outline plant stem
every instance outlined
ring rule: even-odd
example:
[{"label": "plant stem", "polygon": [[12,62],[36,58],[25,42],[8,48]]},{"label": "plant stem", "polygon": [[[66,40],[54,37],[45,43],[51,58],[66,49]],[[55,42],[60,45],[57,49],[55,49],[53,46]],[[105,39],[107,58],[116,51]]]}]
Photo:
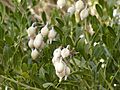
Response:
[{"label": "plant stem", "polygon": [[5,76],[1,75],[0,76],[0,77],[9,81],[14,82],[14,83],[22,86],[26,88],[27,89],[37,90],[41,90],[41,89],[29,86],[20,82],[16,81],[13,79],[11,79]]}]

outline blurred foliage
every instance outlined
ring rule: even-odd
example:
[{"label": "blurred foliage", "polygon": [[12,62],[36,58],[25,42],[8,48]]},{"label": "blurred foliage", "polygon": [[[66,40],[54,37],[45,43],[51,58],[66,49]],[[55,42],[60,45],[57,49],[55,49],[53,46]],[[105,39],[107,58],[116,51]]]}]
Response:
[{"label": "blurred foliage", "polygon": [[[59,10],[55,7],[50,10],[41,8],[42,12],[40,12],[41,19],[37,20],[31,15],[27,7],[30,3],[29,0],[20,0],[22,2],[18,2],[19,0],[12,0],[14,5],[15,11],[12,11],[9,7],[4,4],[4,2],[0,3],[0,84],[3,89],[7,86],[16,90],[26,90],[24,89],[33,90],[89,90],[119,90],[120,86],[120,25],[114,23],[111,27],[111,23],[114,18],[112,15],[114,7],[116,8],[115,4],[115,0],[98,0],[99,3],[95,6],[99,15],[99,17],[89,15],[86,20],[76,23],[74,14],[70,15],[64,13],[65,11]],[[57,41],[54,41],[51,45],[47,45],[40,54],[39,58],[34,61],[32,60],[30,55],[31,51],[27,44],[28,42],[28,38],[26,30],[34,21],[40,22],[39,30],[48,20],[50,23],[50,25],[53,25],[58,34]],[[63,80],[61,83],[58,83],[58,79],[55,73],[55,71],[51,61],[53,52],[55,48],[59,47],[60,45],[65,46],[69,44],[70,45],[79,53],[75,55],[71,58],[68,58],[70,69],[71,67],[71,73],[66,81]],[[91,36],[85,29],[85,23],[87,24],[91,23],[92,26],[95,33]],[[39,2],[39,0],[30,0],[34,8],[40,5],[39,4],[44,2],[44,0]],[[101,69],[101,64],[100,59],[104,59],[105,67]],[[83,39],[78,37],[83,34],[86,36]],[[94,43],[99,43],[95,46]],[[116,84],[116,86],[113,85]]]}]

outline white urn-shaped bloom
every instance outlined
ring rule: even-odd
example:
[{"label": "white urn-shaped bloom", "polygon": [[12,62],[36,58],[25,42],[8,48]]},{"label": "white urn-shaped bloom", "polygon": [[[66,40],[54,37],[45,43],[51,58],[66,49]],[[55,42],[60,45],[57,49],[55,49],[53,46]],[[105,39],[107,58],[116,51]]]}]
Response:
[{"label": "white urn-shaped bloom", "polygon": [[75,12],[75,6],[73,4],[72,6],[68,8],[67,12],[71,15]]},{"label": "white urn-shaped bloom", "polygon": [[43,41],[43,37],[42,37],[41,33],[39,33],[34,40],[34,47],[36,48],[40,48],[41,45]]},{"label": "white urn-shaped bloom", "polygon": [[53,53],[53,56],[56,57],[60,57],[61,55],[61,47],[60,47],[56,49],[55,49]]},{"label": "white urn-shaped bloom", "polygon": [[66,65],[65,72],[65,80],[67,80],[67,78],[70,73],[70,68],[67,66]]},{"label": "white urn-shaped bloom", "polygon": [[64,63],[61,58],[60,61],[55,63],[55,69],[58,73],[62,73],[64,71],[65,67]]},{"label": "white urn-shaped bloom", "polygon": [[66,0],[57,0],[57,6],[60,8],[64,7],[66,3]]},{"label": "white urn-shaped bloom", "polygon": [[51,27],[53,28],[49,31],[48,35],[49,43],[51,44],[57,33],[54,29],[54,27]]},{"label": "white urn-shaped bloom", "polygon": [[32,25],[33,26],[30,26],[27,30],[28,35],[30,38],[34,38],[36,35],[36,31],[37,25],[36,27],[34,22]]},{"label": "white urn-shaped bloom", "polygon": [[35,60],[39,55],[39,51],[38,53],[37,49],[33,49],[35,50],[32,50],[31,55],[32,59]]},{"label": "white urn-shaped bloom", "polygon": [[34,43],[34,39],[30,38],[29,43],[28,41],[28,45],[31,49],[34,48],[34,44],[32,43]]},{"label": "white urn-shaped bloom", "polygon": [[62,57],[65,58],[69,56],[70,54],[70,50],[68,49],[69,45],[67,47],[62,49],[61,54]]},{"label": "white urn-shaped bloom", "polygon": [[75,9],[78,13],[79,12],[84,8],[84,2],[82,0],[78,0],[75,4]]},{"label": "white urn-shaped bloom", "polygon": [[87,7],[85,8],[80,12],[80,16],[81,20],[84,20],[89,14],[89,9]]},{"label": "white urn-shaped bloom", "polygon": [[47,36],[49,31],[48,26],[48,22],[41,30],[41,35],[42,33],[43,37]]}]

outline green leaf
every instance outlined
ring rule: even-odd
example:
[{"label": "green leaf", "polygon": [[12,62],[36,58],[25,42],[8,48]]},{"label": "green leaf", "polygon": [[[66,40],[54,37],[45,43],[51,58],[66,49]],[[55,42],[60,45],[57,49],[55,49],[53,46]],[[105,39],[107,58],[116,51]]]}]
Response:
[{"label": "green leaf", "polygon": [[68,37],[67,35],[66,39],[66,43],[67,45],[71,45],[73,48],[74,44],[74,43],[69,35]]},{"label": "green leaf", "polygon": [[32,73],[35,74],[37,73],[37,64],[35,62],[32,67]]},{"label": "green leaf", "polygon": [[97,58],[101,56],[102,55],[104,50],[103,46],[97,45],[94,47],[93,56]]},{"label": "green leaf", "polygon": [[56,26],[54,26],[54,28],[58,34],[59,33],[62,37],[64,35],[62,30],[58,27]]},{"label": "green leaf", "polygon": [[0,64],[0,75],[3,75],[4,73],[4,68],[2,64]]},{"label": "green leaf", "polygon": [[7,64],[6,62],[11,58],[13,52],[12,52],[11,48],[7,45],[5,45],[3,51],[3,55],[4,63]]},{"label": "green leaf", "polygon": [[42,19],[44,23],[45,24],[46,24],[47,18],[46,19],[46,14],[43,10],[42,15]]},{"label": "green leaf", "polygon": [[44,82],[43,87],[46,88],[50,86],[54,86],[54,84],[52,83],[45,83]]},{"label": "green leaf", "polygon": [[61,28],[62,27],[64,26],[64,22],[59,18],[57,16],[56,20],[59,24]]},{"label": "green leaf", "polygon": [[116,37],[116,35],[112,27],[109,26],[107,27],[110,33],[113,37]]},{"label": "green leaf", "polygon": [[97,71],[99,71],[101,67],[102,63],[100,63],[102,62],[98,63],[97,67]]},{"label": "green leaf", "polygon": [[7,43],[8,44],[12,45],[14,42],[14,41],[11,36],[6,35],[5,38],[5,39]]},{"label": "green leaf", "polygon": [[103,8],[105,4],[104,0],[98,0],[99,3]]},{"label": "green leaf", "polygon": [[99,4],[96,4],[96,8],[98,13],[100,16],[101,18],[103,15],[103,11]]},{"label": "green leaf", "polygon": [[25,72],[28,70],[27,64],[25,63],[23,63],[21,69],[22,67],[22,71]]}]

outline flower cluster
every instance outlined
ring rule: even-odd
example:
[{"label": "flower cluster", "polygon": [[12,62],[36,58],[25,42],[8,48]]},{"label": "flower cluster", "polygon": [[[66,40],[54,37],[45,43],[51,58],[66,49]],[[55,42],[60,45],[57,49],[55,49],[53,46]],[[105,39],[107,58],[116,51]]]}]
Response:
[{"label": "flower cluster", "polygon": [[33,23],[27,30],[28,36],[30,39],[28,43],[28,46],[32,49],[31,56],[33,60],[37,58],[39,55],[39,50],[43,49],[45,45],[44,37],[48,36],[48,38],[47,43],[51,44],[57,33],[56,32],[52,26],[52,28],[50,31],[48,28],[48,23],[44,26],[38,34],[36,34],[37,30],[37,28],[36,23]]},{"label": "flower cluster", "polygon": [[69,44],[67,47],[62,49],[61,47],[58,48],[54,50],[53,55],[52,62],[55,68],[56,72],[56,74],[59,78],[59,82],[61,82],[63,77],[65,77],[65,81],[70,73],[70,69],[63,60],[65,58],[69,56],[70,55]]},{"label": "flower cluster", "polygon": [[78,23],[80,19],[83,20],[89,15],[89,9],[87,7],[86,3],[81,0],[77,0],[79,1],[75,2],[75,4],[74,4],[70,7],[68,8],[67,12],[71,14],[75,13],[76,22]]}]

